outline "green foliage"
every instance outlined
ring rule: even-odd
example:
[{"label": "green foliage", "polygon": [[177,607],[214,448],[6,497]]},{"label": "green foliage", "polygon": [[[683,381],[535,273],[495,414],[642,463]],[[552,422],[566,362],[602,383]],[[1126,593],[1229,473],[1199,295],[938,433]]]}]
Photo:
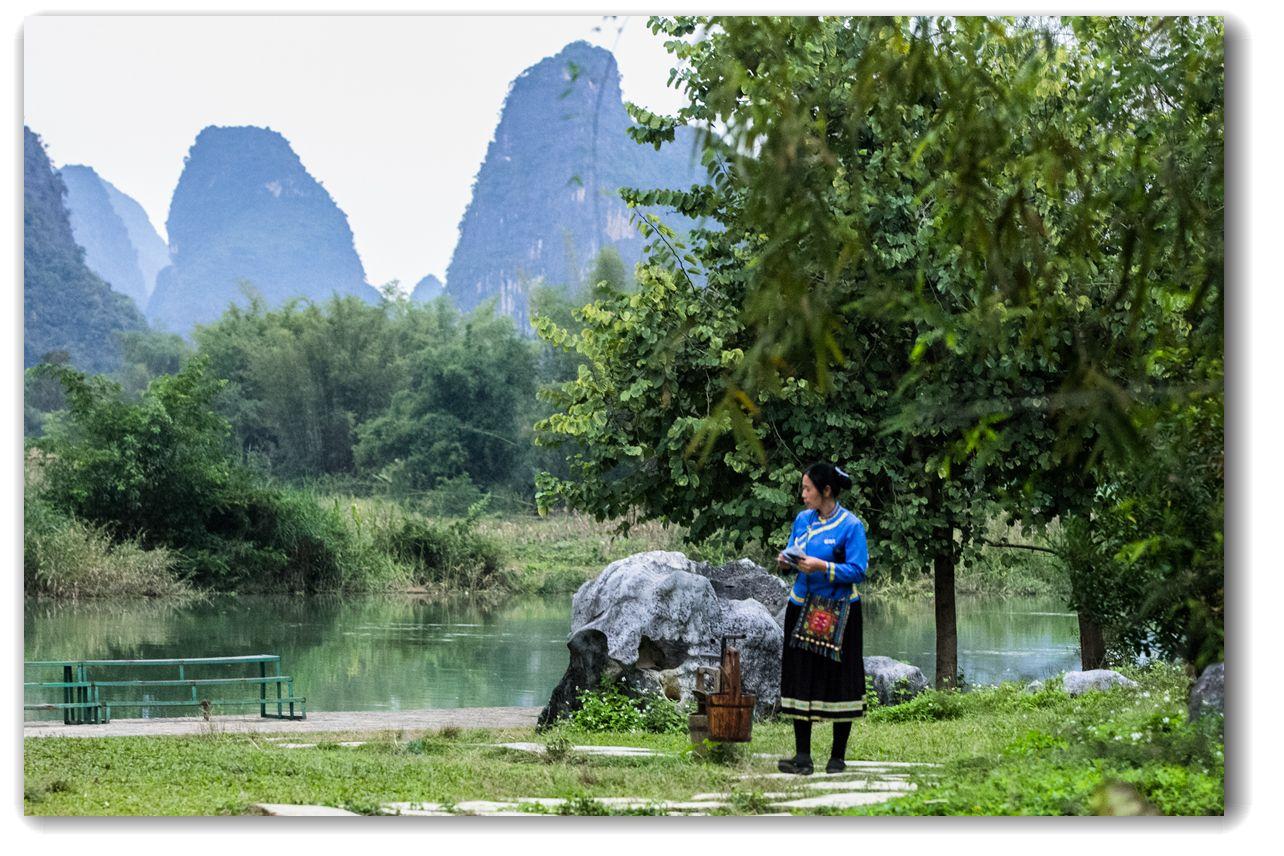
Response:
[{"label": "green foliage", "polygon": [[1068,517],[1059,546],[1070,576],[1075,609],[1092,617],[1105,632],[1109,653],[1122,662],[1140,655],[1184,658],[1198,671],[1224,658],[1224,553],[1222,518],[1224,509],[1223,414],[1220,403],[1207,400],[1177,407],[1157,425],[1156,440],[1148,455],[1129,466],[1109,469],[1110,480],[1099,489],[1091,516]]},{"label": "green foliage", "polygon": [[446,524],[437,524],[417,516],[407,515],[383,533],[381,543],[391,555],[414,567],[414,580],[417,584],[438,583],[469,590],[495,586],[506,557],[498,540],[476,532],[477,523],[485,504],[480,502],[471,507],[467,516]]},{"label": "green foliage", "polygon": [[401,491],[430,489],[443,479],[467,474],[477,485],[488,487],[525,483],[529,437],[525,409],[534,399],[535,368],[533,350],[518,334],[510,318],[496,316],[489,305],[468,316],[461,316],[442,300],[425,306],[401,305],[405,357],[401,367],[406,379],[391,395],[386,410],[359,425],[353,454],[360,470],[378,473]]},{"label": "green foliage", "polygon": [[[44,367],[44,371],[61,380],[67,395],[67,416],[38,444],[45,455],[41,500],[58,513],[82,522],[117,543],[135,543],[159,557],[171,554],[181,577],[195,584],[219,589],[316,590],[379,588],[408,583],[409,571],[335,506],[326,508],[307,492],[271,487],[229,458],[228,425],[210,406],[222,384],[209,376],[204,357],[196,357],[175,374],[154,379],[136,402],[124,401],[119,387],[100,377],[88,377],[64,367]],[[442,539],[456,545],[467,538],[456,531]],[[483,554],[480,567],[495,567],[495,556]],[[58,572],[73,580],[72,568]]]},{"label": "green foliage", "polygon": [[[1213,716],[1191,725],[1184,714],[1189,681],[1177,666],[1158,664],[1152,668],[1130,672],[1142,685],[1138,690],[1088,693],[1075,699],[1051,687],[1030,695],[1014,684],[957,694],[962,715],[939,723],[943,727],[994,729],[1001,718],[1012,723],[996,732],[997,746],[964,752],[947,762],[938,779],[922,782],[914,794],[884,805],[855,811],[862,814],[933,815],[1066,814],[1117,813],[1121,800],[1109,796],[1113,787],[1121,782],[1136,790],[1130,813],[1202,815],[1224,813],[1224,752],[1220,725]],[[912,721],[894,728],[917,728]]]},{"label": "green foliage", "polygon": [[1037,731],[1029,731],[1013,740],[1004,750],[1006,754],[1015,755],[1032,755],[1048,750],[1060,750],[1068,747],[1066,741],[1045,732]]},{"label": "green foliage", "polygon": [[[35,815],[100,815],[241,814],[251,802],[368,806],[389,802],[436,802],[448,806],[469,800],[542,796],[567,798],[573,804],[548,812],[600,813],[602,797],[630,795],[649,803],[649,809],[702,792],[731,791],[729,813],[762,812],[764,799],[751,782],[737,783],[742,772],[774,773],[773,761],[751,757],[731,767],[705,762],[682,751],[690,745],[685,735],[567,732],[580,742],[635,746],[662,754],[625,759],[585,755],[569,763],[542,763],[525,753],[496,750],[494,742],[533,739],[527,728],[492,732],[472,728],[426,735],[420,741],[376,740],[350,750],[274,749],[252,734],[189,737],[47,738],[27,741],[23,757],[28,813]],[[918,789],[889,803],[843,810],[845,814],[954,815],[1088,814],[1108,809],[1100,794],[1111,785],[1127,785],[1135,808],[1185,814],[1220,814],[1223,810],[1224,752],[1214,723],[1203,720],[1193,734],[1209,728],[1204,744],[1186,732],[1184,709],[1189,681],[1178,667],[1162,666],[1128,672],[1141,686],[1129,693],[1048,694],[1051,703],[1027,709],[1015,705],[1023,690],[1014,685],[963,693],[967,713],[954,719],[899,723],[863,720],[852,731],[849,756],[873,760],[933,762],[942,766],[907,771]],[[793,751],[793,732],[787,720],[755,723],[753,744],[737,749],[779,757]],[[1079,740],[1089,725],[1111,735],[1109,747],[1088,746]],[[1168,717],[1173,728],[1150,727]],[[330,735],[327,744],[354,737]]]},{"label": "green foliage", "polygon": [[[632,296],[605,295],[582,310],[580,331],[542,324],[541,336],[586,358],[575,379],[548,394],[560,411],[536,425],[540,443],[571,443],[569,475],[539,477],[537,500],[618,518],[628,509],[688,525],[696,542],[723,530],[741,542],[778,543],[794,513],[798,471],[815,459],[837,460],[856,482],[846,504],[867,520],[877,573],[914,579],[928,563],[949,571],[982,538],[998,504],[1006,518],[1036,525],[1067,514],[1094,515],[1104,490],[1153,510],[1130,521],[1127,556],[1148,565],[1166,602],[1147,609],[1167,636],[1201,662],[1220,651],[1221,510],[1222,28],[1219,18],[1074,18],[1055,24],[1007,18],[651,18],[679,65],[673,79],[690,101],[669,121],[636,110],[635,140],[662,145],[679,125],[699,126],[708,182],[686,193],[624,193],[631,204],[665,203],[704,214],[719,227],[693,231],[689,251],[674,245],[661,222],[646,221],[659,242]],[[1164,489],[1132,463],[1168,445],[1207,463],[1196,491]]]},{"label": "green foliage", "polygon": [[178,578],[176,557],[166,548],[147,550],[134,541],[113,542],[108,531],[87,524],[59,512],[38,497],[27,496],[24,502],[24,591],[26,595],[67,598],[126,597],[149,597],[182,598],[194,592]]},{"label": "green foliage", "polygon": [[940,691],[929,690],[922,693],[911,700],[894,705],[878,707],[868,715],[874,721],[899,722],[924,722],[951,719],[964,715],[964,707],[960,693],[954,690]]},{"label": "green foliage", "polygon": [[566,816],[607,816],[612,813],[607,806],[583,794],[579,794],[569,799],[558,807],[558,814]]},{"label": "green foliage", "polygon": [[384,411],[402,376],[401,351],[392,323],[393,309],[387,304],[372,306],[354,297],[334,298],[321,306],[296,299],[273,311],[259,298],[252,299],[246,308],[231,306],[214,324],[198,329],[194,337],[199,353],[208,359],[212,373],[227,382],[218,407],[233,425],[242,455],[259,463],[268,472],[286,476],[353,471],[356,426]]},{"label": "green foliage", "polygon": [[113,374],[127,396],[137,398],[152,380],[164,374],[177,374],[183,365],[193,354],[191,346],[181,337],[175,334],[152,331],[132,331],[120,335],[122,357],[120,366]]},{"label": "green foliage", "polygon": [[550,763],[564,763],[573,756],[573,743],[565,733],[554,733],[545,740],[543,757]]},{"label": "green foliage", "polygon": [[86,521],[113,525],[119,536],[142,539],[148,546],[174,539],[199,543],[213,518],[224,511],[210,502],[232,486],[233,472],[226,455],[227,425],[210,407],[220,384],[207,375],[203,362],[193,361],[182,373],[156,379],[136,405],[121,400],[119,387],[100,377],[88,377],[65,367],[45,366],[41,369],[62,382],[68,405],[67,419],[40,444],[51,456],[46,466],[46,494],[51,504]]},{"label": "green foliage", "polygon": [[580,707],[569,717],[572,727],[591,732],[642,732],[662,734],[681,734],[687,731],[687,717],[680,707],[662,696],[650,694],[635,696],[627,695],[618,683],[606,681],[598,689],[583,691],[579,697]]}]

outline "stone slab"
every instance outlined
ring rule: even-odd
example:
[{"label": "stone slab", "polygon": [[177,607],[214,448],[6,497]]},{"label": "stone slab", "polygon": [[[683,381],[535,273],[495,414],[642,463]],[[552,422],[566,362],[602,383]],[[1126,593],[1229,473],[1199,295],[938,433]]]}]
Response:
[{"label": "stone slab", "polygon": [[896,794],[886,793],[835,793],[821,796],[800,799],[772,804],[776,807],[801,809],[825,807],[844,808],[881,803],[895,798]]},{"label": "stone slab", "polygon": [[267,816],[313,817],[334,816],[360,816],[353,812],[338,808],[328,806],[312,805],[300,805],[265,803],[254,804],[249,808]]},{"label": "stone slab", "polygon": [[567,800],[563,798],[538,798],[524,797],[522,798],[514,798],[512,801],[519,805],[524,805],[533,804],[548,808],[554,808],[559,807],[565,804]]},{"label": "stone slab", "polygon": [[[919,767],[923,766],[930,767],[940,766],[937,763],[926,762],[883,761],[873,760],[846,760],[847,767]],[[781,760],[783,756],[771,753],[753,753],[753,758]]]},{"label": "stone slab", "polygon": [[380,811],[396,812],[397,811],[404,813],[409,812],[444,812],[444,805],[434,802],[391,802],[380,805]]},{"label": "stone slab", "polygon": [[[619,757],[658,757],[671,754],[640,747],[615,746],[586,745],[570,747],[570,751],[580,754]],[[537,754],[543,754],[548,750],[544,744],[527,742],[512,742],[497,744],[483,744],[495,748],[503,748]]]},{"label": "stone slab", "polygon": [[650,806],[662,806],[665,801],[657,799],[633,797],[594,797],[594,801],[608,807],[640,808]]},{"label": "stone slab", "polygon": [[457,813],[467,813],[474,814],[485,813],[489,814],[498,811],[516,809],[516,803],[505,801],[472,800],[457,803],[453,806]]},{"label": "stone slab", "polygon": [[818,780],[842,781],[851,779],[862,780],[871,776],[871,771],[863,770],[849,770],[841,773],[830,774],[818,771],[808,776],[801,776],[797,774],[780,772],[744,774],[738,777],[739,780],[745,780],[768,779],[777,781],[788,780],[802,782]]},{"label": "stone slab", "polygon": [[916,790],[916,784],[905,782],[885,782],[874,780],[854,780],[852,781],[818,781],[805,783],[804,787],[815,790],[844,791],[884,791],[906,793]]}]

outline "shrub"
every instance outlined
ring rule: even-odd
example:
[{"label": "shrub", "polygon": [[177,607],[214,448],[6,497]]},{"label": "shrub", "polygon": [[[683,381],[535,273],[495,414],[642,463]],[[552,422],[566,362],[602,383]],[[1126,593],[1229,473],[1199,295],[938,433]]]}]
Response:
[{"label": "shrub", "polygon": [[965,713],[965,704],[960,693],[956,691],[941,691],[929,690],[908,701],[897,705],[879,707],[867,716],[871,721],[886,722],[924,722],[959,718]]},{"label": "shrub", "polygon": [[413,567],[413,578],[416,583],[445,583],[468,589],[484,586],[502,571],[504,560],[504,553],[498,542],[477,532],[475,514],[444,525],[415,516],[406,516],[384,534],[383,542],[390,553]]},{"label": "shrub", "polygon": [[636,697],[625,694],[619,682],[605,682],[596,690],[586,690],[579,695],[580,708],[571,715],[572,726],[592,732],[641,732],[679,734],[686,732],[687,722],[681,708],[670,700],[657,694],[646,694]]},{"label": "shrub", "polygon": [[176,557],[164,547],[148,551],[134,541],[113,542],[107,529],[87,524],[60,513],[37,497],[24,501],[24,589],[27,596],[78,597],[92,598],[112,596],[179,597],[193,594],[194,590],[178,578]]}]

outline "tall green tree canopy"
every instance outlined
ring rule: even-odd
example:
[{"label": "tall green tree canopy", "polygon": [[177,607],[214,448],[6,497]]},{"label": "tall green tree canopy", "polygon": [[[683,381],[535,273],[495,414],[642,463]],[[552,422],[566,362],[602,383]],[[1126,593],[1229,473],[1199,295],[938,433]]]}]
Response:
[{"label": "tall green tree canopy", "polygon": [[[689,18],[651,19],[680,64],[672,76],[691,102],[671,118],[635,110],[635,139],[663,146],[680,124],[702,125],[709,182],[685,192],[632,192],[635,205],[667,205],[718,224],[680,247],[658,225],[651,263],[669,271],[641,276],[640,294],[588,306],[580,334],[546,328],[544,334],[587,355],[590,364],[558,394],[563,411],[542,424],[550,443],[567,436],[582,444],[571,479],[543,479],[540,497],[611,514],[633,503],[651,515],[680,519],[702,534],[724,527],[750,538],[778,535],[791,515],[797,470],[816,456],[841,461],[856,480],[852,507],[865,509],[885,564],[951,570],[957,531],[966,540],[986,502],[999,500],[1025,519],[1118,506],[1120,485],[1141,485],[1128,466],[1142,450],[1191,445],[1179,439],[1196,420],[1205,455],[1221,456],[1222,91],[1221,24],[1217,19],[985,19]],[[1221,579],[1219,468],[1200,470],[1212,502],[1189,510],[1204,526],[1156,533],[1120,532],[1109,560],[1167,556],[1167,566],[1198,558],[1203,578]],[[1133,615],[1162,616],[1140,605]]]}]

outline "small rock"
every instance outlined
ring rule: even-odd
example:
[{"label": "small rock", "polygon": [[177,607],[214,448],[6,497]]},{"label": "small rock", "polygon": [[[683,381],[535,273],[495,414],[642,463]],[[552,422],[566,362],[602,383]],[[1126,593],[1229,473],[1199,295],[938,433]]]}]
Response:
[{"label": "small rock", "polygon": [[864,657],[863,661],[865,674],[872,679],[874,689],[881,705],[893,705],[907,701],[921,693],[928,687],[928,681],[918,667],[883,656]]},{"label": "small rock", "polygon": [[1035,680],[1027,684],[1024,691],[1027,693],[1037,693],[1043,690],[1045,685],[1042,680]]},{"label": "small rock", "polygon": [[1138,684],[1115,671],[1104,669],[1069,672],[1063,677],[1063,685],[1066,692],[1072,696],[1077,696],[1089,691],[1103,691],[1119,687],[1135,688]]},{"label": "small rock", "polygon": [[1224,715],[1224,663],[1217,663],[1207,666],[1191,690],[1188,708],[1188,720],[1194,722],[1205,714],[1214,713]]}]

